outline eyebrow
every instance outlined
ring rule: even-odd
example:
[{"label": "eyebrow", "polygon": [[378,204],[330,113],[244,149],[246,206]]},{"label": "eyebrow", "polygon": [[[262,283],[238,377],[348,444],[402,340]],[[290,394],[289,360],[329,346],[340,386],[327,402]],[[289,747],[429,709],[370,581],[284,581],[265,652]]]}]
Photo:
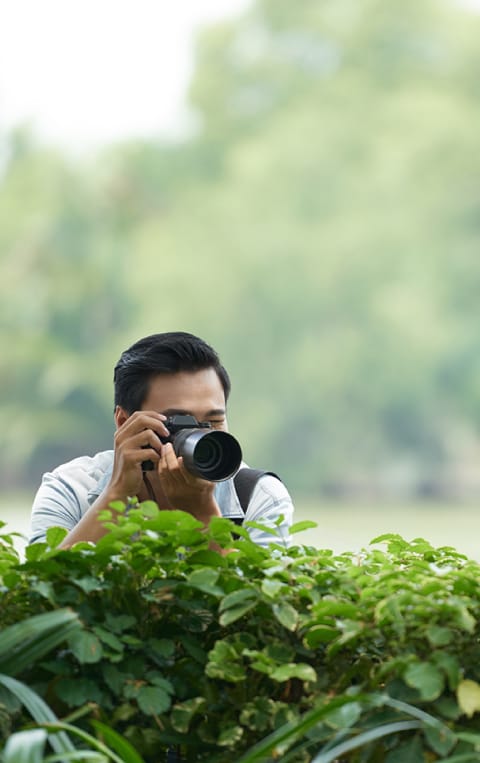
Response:
[{"label": "eyebrow", "polygon": [[[170,408],[162,411],[163,415],[167,416],[180,415],[193,415],[191,412],[184,409]],[[225,416],[226,412],[225,409],[220,408],[218,409],[212,409],[204,414],[206,418],[213,416]]]}]

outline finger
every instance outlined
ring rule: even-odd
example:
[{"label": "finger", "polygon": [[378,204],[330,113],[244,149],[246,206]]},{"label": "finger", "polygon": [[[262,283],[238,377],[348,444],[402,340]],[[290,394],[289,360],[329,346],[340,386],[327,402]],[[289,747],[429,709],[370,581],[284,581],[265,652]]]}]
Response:
[{"label": "finger", "polygon": [[158,466],[159,472],[165,471],[167,468],[166,458],[165,453],[165,449],[166,445],[161,443],[160,447],[159,456]]},{"label": "finger", "polygon": [[151,429],[157,432],[162,436],[169,436],[169,431],[165,425],[166,416],[152,411],[137,411],[129,417],[117,431],[119,435],[129,437],[134,433],[139,432],[145,429]]},{"label": "finger", "polygon": [[157,422],[156,426],[152,428],[163,436],[169,436],[170,432],[165,424],[167,417],[163,414],[159,413],[155,411],[143,411],[141,413],[143,417],[146,417],[147,425],[149,420],[152,420]]},{"label": "finger", "polygon": [[157,433],[149,429],[145,429],[140,432],[125,439],[119,443],[124,449],[139,449],[147,447],[154,449],[157,453],[161,453],[161,441]]},{"label": "finger", "polygon": [[171,443],[167,443],[162,446],[162,458],[164,458],[165,465],[168,470],[171,471],[177,470],[179,467],[179,462],[177,456]]},{"label": "finger", "polygon": [[[115,448],[116,458],[120,464],[123,464],[123,468],[128,468],[128,465],[137,467],[144,462],[151,461],[155,466],[158,462],[160,457],[159,451],[161,447],[160,441],[157,435],[150,430],[145,430],[130,438],[125,442],[121,443],[115,442]],[[146,466],[142,468],[148,469],[153,467]]]},{"label": "finger", "polygon": [[145,461],[151,461],[158,464],[160,457],[157,451],[152,448],[142,448],[129,451],[125,456],[125,460],[129,459],[128,460],[133,463],[138,464],[142,463]]}]

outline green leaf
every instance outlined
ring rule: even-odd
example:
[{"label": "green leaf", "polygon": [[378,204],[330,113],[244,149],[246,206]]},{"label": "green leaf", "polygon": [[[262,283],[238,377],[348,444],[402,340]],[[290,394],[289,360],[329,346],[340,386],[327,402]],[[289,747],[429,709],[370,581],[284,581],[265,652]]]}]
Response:
[{"label": "green leaf", "polygon": [[336,628],[324,625],[313,626],[305,635],[304,641],[307,646],[314,649],[320,644],[324,643],[328,643],[334,640],[339,635],[340,631]]},{"label": "green leaf", "polygon": [[269,728],[276,711],[276,703],[272,700],[265,697],[259,696],[252,701],[244,705],[240,714],[240,721],[242,725],[247,727],[252,730],[260,731],[264,731]]},{"label": "green leaf", "polygon": [[[311,608],[316,620],[319,620],[321,624],[322,619],[333,617],[331,616],[346,618],[355,618],[362,615],[358,607],[350,602],[337,599],[329,598],[326,597],[322,599]],[[329,619],[326,621],[331,625],[331,620]]]},{"label": "green leaf", "polygon": [[211,678],[218,678],[233,683],[245,680],[245,670],[243,666],[239,661],[239,655],[232,645],[225,641],[217,641],[213,649],[209,652],[208,657],[209,660],[205,669],[206,674]]},{"label": "green leaf", "polygon": [[221,614],[219,618],[219,622],[221,626],[225,627],[241,618],[245,614],[252,609],[257,605],[257,598],[247,601],[243,604],[230,608]]},{"label": "green leaf", "polygon": [[331,727],[337,729],[342,729],[349,728],[358,722],[361,716],[362,710],[360,703],[353,702],[342,706],[326,716],[325,723]]},{"label": "green leaf", "polygon": [[250,588],[241,588],[225,596],[220,603],[219,610],[221,614],[219,620],[220,625],[226,626],[234,622],[239,619],[250,610],[255,607],[258,601],[257,592]]},{"label": "green leaf", "polygon": [[256,600],[257,594],[255,590],[251,588],[240,588],[225,596],[220,603],[219,610],[221,612],[231,607],[235,607],[242,603],[252,600]]},{"label": "green leaf", "polygon": [[93,633],[82,630],[78,630],[70,636],[68,640],[70,648],[75,656],[81,664],[97,663],[103,658],[103,647],[98,637]]},{"label": "green leaf", "polygon": [[85,577],[80,577],[75,580],[75,584],[82,590],[86,593],[90,593],[94,591],[100,591],[104,588],[104,584],[99,578],[91,576],[83,576]]},{"label": "green leaf", "polygon": [[60,678],[55,684],[55,692],[58,697],[70,707],[78,707],[88,702],[101,702],[102,694],[100,687],[94,680],[86,678],[76,677],[74,678]]},{"label": "green leaf", "polygon": [[275,598],[279,593],[282,590],[286,588],[286,583],[277,579],[273,579],[265,578],[262,582],[261,587],[262,593],[271,598]]},{"label": "green leaf", "polygon": [[205,537],[221,544],[226,544],[230,545],[232,542],[232,534],[237,533],[237,529],[242,535],[246,532],[243,527],[238,527],[229,519],[222,517],[213,517],[209,524]]},{"label": "green leaf", "polygon": [[162,661],[167,660],[173,656],[175,652],[175,644],[172,640],[168,639],[162,639],[152,638],[148,640],[147,645],[148,649],[150,649],[154,656],[158,658]]},{"label": "green leaf", "polygon": [[453,749],[457,741],[457,736],[445,725],[440,728],[428,727],[424,730],[424,736],[430,748],[443,758]]},{"label": "green leaf", "polygon": [[474,632],[476,625],[476,620],[466,607],[462,605],[456,608],[455,612],[456,618],[455,618],[460,628],[461,628],[470,634]]},{"label": "green leaf", "polygon": [[395,551],[402,551],[408,549],[409,543],[403,539],[401,535],[394,533],[386,533],[380,535],[376,537],[370,541],[370,545],[378,544],[388,542],[389,551],[395,549]]},{"label": "green leaf", "polygon": [[252,521],[248,520],[243,522],[243,527],[248,528],[256,529],[260,530],[265,533],[274,536],[279,536],[278,528],[267,525],[256,521]]},{"label": "green leaf", "polygon": [[48,544],[43,542],[39,542],[26,546],[25,551],[25,556],[27,561],[34,562],[38,560],[43,557],[45,552],[48,548]]},{"label": "green leaf", "polygon": [[460,708],[467,717],[472,717],[475,713],[480,711],[480,685],[473,680],[465,679],[460,682],[457,688],[457,698]]},{"label": "green leaf", "polygon": [[437,700],[435,701],[434,706],[435,713],[445,719],[455,721],[459,718],[462,712],[458,705],[457,701],[453,697],[447,696],[442,696]]},{"label": "green leaf", "polygon": [[276,668],[271,672],[269,674],[272,679],[281,682],[286,681],[292,678],[297,678],[303,681],[315,682],[317,678],[317,674],[313,667],[304,663],[287,663]]},{"label": "green leaf", "polygon": [[461,732],[457,732],[457,736],[460,741],[464,741],[473,746],[476,751],[480,751],[480,734],[472,732],[465,732],[459,731]]},{"label": "green leaf", "polygon": [[272,611],[277,620],[286,628],[291,631],[295,631],[298,623],[298,613],[293,606],[287,602],[273,603]]},{"label": "green leaf", "polygon": [[193,552],[189,557],[189,561],[191,565],[200,565],[206,567],[215,568],[217,567],[224,568],[228,566],[228,560],[222,555],[215,551],[204,548]]},{"label": "green leaf", "polygon": [[292,535],[305,530],[316,528],[318,527],[318,523],[310,520],[305,520],[294,523],[289,529],[289,534]]},{"label": "green leaf", "polygon": [[448,645],[452,641],[453,637],[453,631],[449,628],[436,625],[430,625],[426,630],[426,634],[428,639],[432,646],[436,647]]},{"label": "green leaf", "polygon": [[418,690],[423,700],[430,701],[438,698],[441,694],[443,690],[445,682],[444,676],[440,670],[434,665],[428,662],[415,663],[408,666],[403,675],[405,682],[410,686]]},{"label": "green leaf", "polygon": [[166,693],[173,695],[175,692],[174,688],[171,682],[163,676],[160,672],[156,671],[148,671],[145,676],[148,681],[155,686],[162,688]]},{"label": "green leaf", "polygon": [[243,734],[243,728],[235,724],[224,727],[217,739],[217,744],[221,747],[232,747],[238,742],[239,742]]},{"label": "green leaf", "polygon": [[170,532],[176,535],[181,532],[195,530],[204,528],[203,524],[186,511],[175,510],[169,511],[160,511],[153,519],[149,520],[149,527],[157,531]]},{"label": "green leaf", "polygon": [[100,626],[94,626],[92,630],[95,635],[105,644],[115,651],[120,653],[124,651],[124,645],[120,639],[116,635],[105,629]]},{"label": "green leaf", "polygon": [[131,678],[131,674],[122,672],[114,665],[108,662],[102,664],[102,672],[106,683],[111,690],[117,695],[121,694],[126,681]]},{"label": "green leaf", "polygon": [[216,569],[207,568],[196,569],[187,576],[187,581],[190,586],[208,594],[214,595],[215,597],[223,596],[224,592],[221,588],[215,585],[219,577],[220,572]]},{"label": "green leaf", "polygon": [[142,686],[139,691],[136,698],[139,707],[144,714],[153,716],[160,715],[169,710],[171,703],[169,694],[160,687],[152,686]]},{"label": "green leaf", "polygon": [[174,706],[170,717],[173,728],[180,733],[184,734],[188,732],[191,721],[196,714],[205,707],[206,701],[204,697],[196,697],[180,703],[178,703]]},{"label": "green leaf", "polygon": [[66,528],[58,527],[49,527],[46,532],[46,539],[47,543],[50,548],[57,548],[64,539],[68,534],[68,530]]},{"label": "green leaf", "polygon": [[46,599],[54,605],[56,604],[55,599],[54,591],[54,587],[52,583],[44,580],[39,580],[34,582],[32,586],[32,590],[36,592],[41,596]]},{"label": "green leaf", "polygon": [[400,744],[388,753],[385,759],[385,763],[425,763],[425,758],[423,748],[423,744],[420,736],[417,735],[405,742]]},{"label": "green leaf", "polygon": [[449,687],[453,692],[457,688],[461,675],[461,671],[458,659],[455,655],[442,651],[435,651],[432,656],[432,660],[437,667],[446,675]]},{"label": "green leaf", "polygon": [[113,615],[107,612],[105,620],[107,627],[111,630],[116,633],[121,633],[129,628],[136,623],[136,619],[131,615]]}]

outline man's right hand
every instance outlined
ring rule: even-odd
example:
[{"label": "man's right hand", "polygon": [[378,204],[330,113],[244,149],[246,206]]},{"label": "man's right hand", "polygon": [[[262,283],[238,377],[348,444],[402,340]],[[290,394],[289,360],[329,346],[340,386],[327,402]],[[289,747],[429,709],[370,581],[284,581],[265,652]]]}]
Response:
[{"label": "man's right hand", "polygon": [[114,438],[114,460],[111,480],[107,490],[111,500],[120,500],[124,501],[129,497],[138,496],[143,483],[141,463],[150,459],[156,466],[160,458],[160,443],[158,435],[167,437],[169,433],[165,425],[166,416],[154,411],[137,411],[127,418],[125,422],[116,430]]},{"label": "man's right hand", "polygon": [[169,433],[164,423],[167,417],[155,411],[138,411],[129,416],[117,429],[114,440],[114,463],[110,483],[63,540],[59,547],[65,549],[80,541],[97,542],[107,531],[103,524],[98,521],[98,513],[108,508],[111,502],[117,500],[126,502],[129,497],[138,496],[143,483],[141,463],[145,460],[152,460],[156,465],[160,457],[161,444],[157,435],[168,436]]}]

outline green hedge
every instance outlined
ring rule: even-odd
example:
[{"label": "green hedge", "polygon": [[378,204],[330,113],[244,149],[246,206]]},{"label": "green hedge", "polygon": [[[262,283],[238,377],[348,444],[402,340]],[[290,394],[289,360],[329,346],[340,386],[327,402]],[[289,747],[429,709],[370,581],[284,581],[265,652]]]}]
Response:
[{"label": "green hedge", "polygon": [[[193,517],[182,512],[161,512],[150,502],[109,524],[110,532],[95,546],[83,543],[66,552],[56,549],[65,531],[50,529],[47,543],[27,547],[25,562],[20,563],[8,536],[0,536],[1,629],[35,615],[69,607],[77,614],[82,626],[35,664],[10,663],[10,671],[44,698],[55,714],[91,731],[90,720],[102,721],[130,741],[147,763],[163,762],[168,747],[179,746],[183,760],[222,763],[244,760],[334,760],[317,756],[337,746],[337,760],[393,763],[442,760],[480,762],[480,714],[480,566],[449,548],[434,549],[421,538],[410,543],[395,535],[376,539],[369,550],[335,556],[331,551],[298,545],[287,549],[275,541],[267,551],[250,542],[245,528],[235,528],[227,519],[214,519],[207,535]],[[0,726],[4,740],[28,721],[19,703],[4,690],[0,695]],[[224,555],[212,550],[212,543],[232,551]]]}]

